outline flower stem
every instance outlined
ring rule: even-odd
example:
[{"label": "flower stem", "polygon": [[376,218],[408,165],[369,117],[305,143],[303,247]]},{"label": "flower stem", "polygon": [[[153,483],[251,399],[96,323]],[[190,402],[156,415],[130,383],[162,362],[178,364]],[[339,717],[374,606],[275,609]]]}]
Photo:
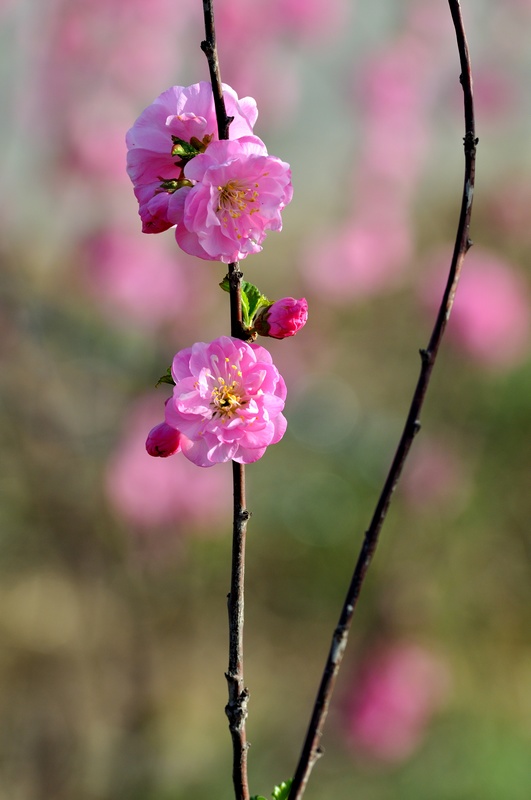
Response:
[{"label": "flower stem", "polygon": [[[245,724],[249,694],[244,684],[243,669],[244,587],[245,557],[245,544],[247,524],[250,515],[246,508],[245,485],[245,466],[232,461],[233,483],[233,529],[231,583],[228,598],[229,638],[229,657],[226,675],[228,687],[228,702],[225,708],[233,745],[233,783],[236,800],[249,800],[247,769],[247,745]],[[205,39],[200,45],[207,58],[216,112],[219,140],[229,139],[229,128],[233,118],[227,115],[223,95],[216,40],[213,5],[213,0],[203,0],[205,28]],[[246,340],[247,336],[242,323],[241,286],[243,276],[236,261],[228,265],[228,277],[230,289],[230,306],[231,336]]]},{"label": "flower stem", "polygon": [[448,0],[456,35],[461,67],[460,81],[463,87],[464,99],[465,134],[464,138],[465,172],[461,207],[454,249],[445,290],[427,348],[420,351],[421,359],[421,369],[401,438],[361,548],[336,629],[333,634],[332,641],[315,702],[306,737],[290,791],[289,800],[301,800],[313,767],[321,754],[320,741],[337,675],[343,659],[353,615],[364,579],[377,546],[379,536],[395,489],[414,438],[420,429],[420,415],[441,341],[450,315],[464,257],[471,245],[469,233],[475,175],[476,138],[475,131],[471,68],[467,42],[459,0]]}]

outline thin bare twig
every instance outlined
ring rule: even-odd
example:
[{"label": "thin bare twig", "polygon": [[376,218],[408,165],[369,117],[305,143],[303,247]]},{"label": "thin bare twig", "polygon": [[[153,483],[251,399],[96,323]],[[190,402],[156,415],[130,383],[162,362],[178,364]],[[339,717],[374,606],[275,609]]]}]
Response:
[{"label": "thin bare twig", "polygon": [[477,141],[475,131],[471,68],[467,42],[459,0],[448,0],[456,35],[461,67],[461,82],[464,94],[465,134],[464,138],[465,172],[461,207],[454,249],[446,287],[430,339],[427,348],[420,351],[421,359],[421,369],[401,438],[363,543],[337,626],[334,632],[329,653],[318,691],[308,730],[290,792],[290,800],[301,800],[314,764],[321,754],[320,741],[337,675],[343,658],[353,615],[366,573],[376,548],[381,528],[385,520],[392,497],[414,438],[420,429],[420,415],[441,341],[450,315],[463,260],[471,244],[469,233],[475,177],[475,158]]},{"label": "thin bare twig", "polygon": [[[232,461],[233,483],[233,527],[231,585],[228,597],[229,639],[229,658],[226,676],[228,687],[228,702],[225,708],[233,745],[233,783],[236,800],[249,800],[247,769],[247,745],[245,724],[249,694],[244,684],[243,671],[244,584],[245,562],[245,544],[247,524],[250,515],[246,508],[245,485],[245,466]],[[227,116],[224,100],[216,43],[213,0],[203,0],[205,27],[205,39],[200,45],[207,58],[215,105],[219,140],[228,139],[232,117]],[[230,305],[231,335],[236,338],[247,339],[242,323],[241,284],[243,276],[236,261],[228,265],[228,277],[230,289]]]}]

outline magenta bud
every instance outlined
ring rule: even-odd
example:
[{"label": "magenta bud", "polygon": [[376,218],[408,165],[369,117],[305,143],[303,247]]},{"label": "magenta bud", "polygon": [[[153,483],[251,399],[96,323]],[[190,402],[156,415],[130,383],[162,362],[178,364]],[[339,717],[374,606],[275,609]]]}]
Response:
[{"label": "magenta bud", "polygon": [[287,338],[296,334],[306,324],[308,316],[308,305],[305,298],[297,299],[288,297],[277,301],[260,312],[254,322],[254,328],[259,335],[279,339]]},{"label": "magenta bud", "polygon": [[180,440],[181,435],[178,430],[170,426],[166,422],[162,422],[151,429],[146,440],[146,449],[149,455],[156,457],[167,457],[176,453],[181,449]]}]

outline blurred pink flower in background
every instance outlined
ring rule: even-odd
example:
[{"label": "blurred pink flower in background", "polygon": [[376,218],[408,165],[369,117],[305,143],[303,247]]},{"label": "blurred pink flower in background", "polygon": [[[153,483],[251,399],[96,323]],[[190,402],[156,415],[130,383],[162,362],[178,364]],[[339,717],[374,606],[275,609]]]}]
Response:
[{"label": "blurred pink flower in background", "polygon": [[[292,120],[299,103],[301,79],[301,65],[297,50],[298,46],[307,47],[310,41],[314,47],[326,47],[343,33],[352,9],[352,0],[247,0],[232,0],[220,5],[216,12],[218,43],[224,78],[242,93],[250,93],[258,99],[261,112],[269,127],[274,126],[286,127]],[[238,48],[231,44],[238,40]]]},{"label": "blurred pink flower in background", "polygon": [[83,277],[91,294],[99,303],[109,317],[115,322],[126,321],[141,324],[143,328],[153,330],[163,322],[183,318],[187,311],[195,283],[192,269],[186,274],[185,266],[178,253],[171,255],[162,241],[144,237],[137,231],[115,229],[102,231],[86,240],[81,249],[83,265]]},{"label": "blurred pink flower in background", "polygon": [[231,480],[230,469],[199,470],[185,458],[153,458],[145,451],[146,432],[161,420],[161,389],[148,396],[137,400],[125,416],[122,435],[108,461],[105,479],[106,492],[110,505],[118,516],[130,524],[146,530],[163,526],[174,525],[179,533],[199,528],[220,531],[219,518],[224,515],[231,506]]},{"label": "blurred pink flower in background", "polygon": [[398,491],[410,506],[418,510],[432,511],[434,507],[446,509],[448,513],[454,513],[462,508],[466,496],[469,483],[463,461],[455,450],[445,442],[436,440],[423,438],[415,444],[406,463]]},{"label": "blurred pink flower in background", "polygon": [[381,207],[379,213],[367,211],[345,223],[342,228],[324,234],[321,240],[316,240],[303,254],[302,273],[313,290],[331,302],[342,304],[358,301],[382,291],[393,289],[401,281],[413,251],[412,235],[408,220],[398,215],[386,215]]},{"label": "blurred pink flower in background", "polygon": [[343,710],[346,735],[354,750],[362,756],[383,762],[396,763],[408,759],[422,743],[433,715],[444,703],[449,687],[449,675],[447,665],[430,652],[411,643],[378,647],[369,653],[354,680]]},{"label": "blurred pink flower in background", "polygon": [[216,22],[220,41],[226,38],[232,41],[239,39],[245,42],[250,39],[252,46],[265,38],[272,38],[290,34],[290,43],[295,44],[303,37],[321,41],[338,34],[346,22],[350,10],[351,0],[255,0],[251,3],[246,0],[231,0],[231,3],[221,3],[216,14]]},{"label": "blurred pink flower in background", "polygon": [[[531,316],[528,288],[523,278],[513,266],[484,248],[474,247],[467,255],[462,271],[447,331],[448,338],[457,348],[473,358],[483,366],[496,370],[510,369],[520,363],[529,355]],[[421,297],[425,306],[432,312],[439,304],[450,260],[450,252],[446,257],[439,255],[434,258],[436,266],[421,287]]]},{"label": "blurred pink flower in background", "polygon": [[[298,108],[301,93],[300,88],[301,81],[300,68],[294,52],[280,48],[274,39],[265,37],[250,41],[247,36],[237,48],[221,45],[223,65],[223,74],[232,85],[236,85],[242,94],[252,93],[260,109],[260,119],[267,121],[268,130],[277,126],[283,128],[289,127]],[[234,40],[234,35],[225,40],[225,45]]]},{"label": "blurred pink flower in background", "polygon": [[518,100],[518,86],[516,80],[501,69],[489,63],[489,65],[476,65],[474,71],[474,100],[476,113],[483,123],[489,121],[497,121],[504,122],[504,115],[511,112]]},{"label": "blurred pink flower in background", "polygon": [[131,104],[124,97],[101,87],[85,94],[83,103],[78,104],[74,103],[69,104],[65,111],[65,132],[69,146],[62,155],[67,167],[72,170],[76,170],[83,174],[93,183],[97,180],[112,184],[122,181],[125,183],[123,166],[126,154],[124,135],[131,118]]},{"label": "blurred pink flower in background", "polygon": [[497,182],[495,191],[487,199],[487,209],[489,226],[493,226],[506,237],[520,241],[528,245],[531,243],[531,227],[529,223],[529,209],[531,205],[531,182],[526,174],[510,172],[503,180]]},{"label": "blurred pink flower in background", "polygon": [[[346,24],[351,8],[354,4],[352,0],[276,0],[279,33],[283,33],[288,25],[291,35],[303,36],[321,43],[338,35]],[[274,7],[275,3],[268,0],[267,4]]]},{"label": "blurred pink flower in background", "polygon": [[392,47],[368,60],[356,77],[364,127],[364,141],[361,159],[364,171],[373,180],[387,180],[399,185],[410,191],[414,188],[426,155],[428,142],[427,111],[428,92],[427,79],[430,54],[419,40],[404,37]]}]

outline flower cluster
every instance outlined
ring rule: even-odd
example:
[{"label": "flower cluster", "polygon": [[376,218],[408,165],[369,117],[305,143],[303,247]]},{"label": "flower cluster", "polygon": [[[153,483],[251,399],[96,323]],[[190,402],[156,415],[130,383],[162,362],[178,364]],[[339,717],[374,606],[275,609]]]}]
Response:
[{"label": "flower cluster", "polygon": [[204,259],[232,263],[259,251],[268,230],[280,231],[282,227],[281,211],[292,199],[291,171],[288,164],[269,154],[263,142],[252,134],[257,115],[256,102],[250,97],[240,99],[230,87],[223,85],[227,115],[234,118],[229,129],[230,140],[218,141],[212,86],[204,82],[188,87],[173,86],[158,97],[140,116],[126,136],[128,150],[127,171],[133,183],[144,233],[158,233],[176,225],[176,242],[186,252]]},{"label": "flower cluster", "polygon": [[146,448],[151,455],[166,456],[180,450],[193,463],[205,467],[230,460],[244,464],[256,461],[263,455],[268,445],[278,442],[285,432],[287,423],[282,413],[286,396],[285,383],[273,363],[270,353],[259,345],[247,343],[235,338],[223,336],[209,343],[200,342],[177,353],[173,361],[171,372],[174,383],[173,395],[166,404],[165,422],[153,428],[148,437]]},{"label": "flower cluster", "polygon": [[[144,233],[159,233],[175,225],[176,242],[186,252],[205,260],[233,263],[259,251],[268,230],[282,230],[281,211],[293,198],[289,164],[269,155],[263,142],[252,133],[258,112],[253,98],[240,98],[229,86],[222,86],[227,115],[232,119],[227,140],[220,140],[212,87],[208,82],[187,87],[175,86],[160,95],[140,116],[127,134],[127,171],[133,183]],[[188,460],[203,467],[230,460],[244,464],[259,460],[268,446],[281,440],[287,424],[282,412],[286,396],[286,387],[268,352],[259,345],[225,335],[209,343],[198,342],[176,354],[172,367],[160,381],[174,384],[173,395],[166,403],[165,421],[152,428],[146,440],[146,451],[154,457],[165,458],[181,451]],[[292,336],[306,323],[308,313],[306,299],[285,298],[272,304],[253,284],[241,281],[242,327],[250,342],[258,335],[280,339]],[[227,278],[219,286],[230,292]]]}]

